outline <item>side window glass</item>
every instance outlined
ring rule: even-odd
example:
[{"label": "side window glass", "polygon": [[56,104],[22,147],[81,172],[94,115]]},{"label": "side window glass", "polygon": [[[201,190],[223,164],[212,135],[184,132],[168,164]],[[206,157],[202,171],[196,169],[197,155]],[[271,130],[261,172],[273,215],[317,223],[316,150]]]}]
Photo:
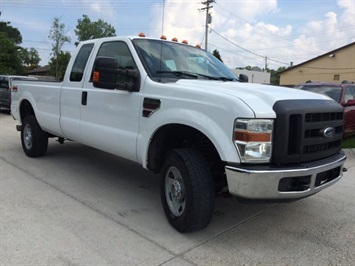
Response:
[{"label": "side window glass", "polygon": [[82,46],[74,62],[72,70],[70,76],[70,81],[79,82],[82,80],[83,75],[85,67],[94,45],[93,43],[89,44],[86,44]]},{"label": "side window glass", "polygon": [[4,89],[9,89],[9,81],[7,77],[4,77],[0,79],[0,87]]},{"label": "side window glass", "polygon": [[126,44],[127,43],[116,41],[118,42],[109,42],[103,43],[97,55],[98,56],[104,56],[114,58],[117,60],[119,70],[120,69],[136,69],[136,65],[131,54],[129,49]]},{"label": "side window glass", "polygon": [[5,89],[9,89],[9,79],[5,77],[1,78],[0,79],[0,88]]},{"label": "side window glass", "polygon": [[[116,59],[118,69],[127,70],[127,69],[132,70],[137,69],[137,67],[135,63],[128,47],[126,43],[120,41],[117,41],[113,42],[107,42],[102,44],[98,52],[97,57],[101,56],[110,57]],[[133,78],[123,74],[117,74],[116,77],[116,84],[121,84],[128,83],[133,81]]]},{"label": "side window glass", "polygon": [[352,98],[350,99],[355,100],[355,86],[353,86],[349,88],[352,92]]},{"label": "side window glass", "polygon": [[344,100],[345,104],[348,100],[354,100],[355,98],[355,87],[350,87],[350,86],[346,88],[345,97],[344,95]]}]

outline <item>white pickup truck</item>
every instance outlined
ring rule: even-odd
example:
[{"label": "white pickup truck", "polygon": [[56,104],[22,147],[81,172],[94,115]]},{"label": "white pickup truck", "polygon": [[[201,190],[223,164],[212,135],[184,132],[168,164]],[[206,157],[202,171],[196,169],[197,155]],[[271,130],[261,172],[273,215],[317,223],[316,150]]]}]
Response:
[{"label": "white pickup truck", "polygon": [[247,201],[291,201],[312,195],[334,184],[341,178],[346,157],[341,149],[343,130],[343,107],[325,96],[292,89],[256,84],[242,83],[244,76],[238,78],[227,67],[208,52],[186,44],[142,37],[115,37],[87,41],[80,43],[67,68],[63,82],[16,81],[12,89],[11,115],[21,124],[16,127],[20,132],[23,151],[32,158],[46,154],[49,137],[58,137],[59,141],[72,140],[139,163],[145,168],[161,175],[161,199],[166,216],[171,225],[181,233],[205,228],[212,219],[216,195],[223,192]]}]

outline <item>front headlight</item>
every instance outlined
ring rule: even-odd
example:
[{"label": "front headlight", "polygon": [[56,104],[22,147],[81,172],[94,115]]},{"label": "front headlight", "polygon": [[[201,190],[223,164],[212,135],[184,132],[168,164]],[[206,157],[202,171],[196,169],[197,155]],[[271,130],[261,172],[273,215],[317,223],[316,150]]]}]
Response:
[{"label": "front headlight", "polygon": [[273,124],[273,120],[267,119],[237,119],[235,122],[234,136],[233,140],[238,151],[242,162],[245,163],[265,163],[270,162],[271,157],[272,153],[272,140]]}]

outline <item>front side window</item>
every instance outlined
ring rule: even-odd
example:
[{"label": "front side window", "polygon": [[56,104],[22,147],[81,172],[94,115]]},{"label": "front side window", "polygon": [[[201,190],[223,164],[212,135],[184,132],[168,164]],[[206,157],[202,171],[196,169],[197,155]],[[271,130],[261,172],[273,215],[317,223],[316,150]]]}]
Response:
[{"label": "front side window", "polygon": [[93,43],[89,43],[91,44],[86,44],[82,46],[74,62],[72,70],[70,76],[70,81],[79,82],[81,81],[84,73],[85,67],[94,45]]},{"label": "front side window", "polygon": [[204,50],[184,44],[157,40],[141,39],[134,39],[133,43],[149,76],[156,81],[160,81],[165,78],[173,78],[177,79],[184,78],[223,79],[232,80],[237,80],[237,78],[231,70],[210,53]]},{"label": "front side window", "polygon": [[137,68],[129,49],[126,43],[118,41],[114,41],[116,42],[107,42],[102,44],[99,51],[97,55],[98,57],[101,56],[109,57],[113,58],[117,60],[117,67],[122,70],[127,69],[135,69]]},{"label": "front side window", "polygon": [[355,100],[355,87],[350,86],[346,88],[344,99],[344,103],[347,103],[348,100]]},{"label": "front side window", "polygon": [[[117,69],[122,70],[138,70],[136,65],[129,49],[126,43],[121,41],[114,41],[112,42],[107,42],[102,44],[98,52],[97,57],[109,57],[115,59],[117,67]],[[115,82],[117,85],[128,84],[134,83],[134,78],[128,75],[117,73],[115,77]]]}]

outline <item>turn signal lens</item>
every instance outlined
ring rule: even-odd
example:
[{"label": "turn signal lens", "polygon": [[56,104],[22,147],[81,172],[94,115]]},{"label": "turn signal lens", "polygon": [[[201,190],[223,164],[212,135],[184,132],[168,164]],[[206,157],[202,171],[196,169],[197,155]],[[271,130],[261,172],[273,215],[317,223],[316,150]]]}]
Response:
[{"label": "turn signal lens", "polygon": [[238,131],[236,132],[235,133],[235,140],[237,140],[247,142],[267,142],[271,141],[271,134],[269,133],[262,133],[244,132]]}]

